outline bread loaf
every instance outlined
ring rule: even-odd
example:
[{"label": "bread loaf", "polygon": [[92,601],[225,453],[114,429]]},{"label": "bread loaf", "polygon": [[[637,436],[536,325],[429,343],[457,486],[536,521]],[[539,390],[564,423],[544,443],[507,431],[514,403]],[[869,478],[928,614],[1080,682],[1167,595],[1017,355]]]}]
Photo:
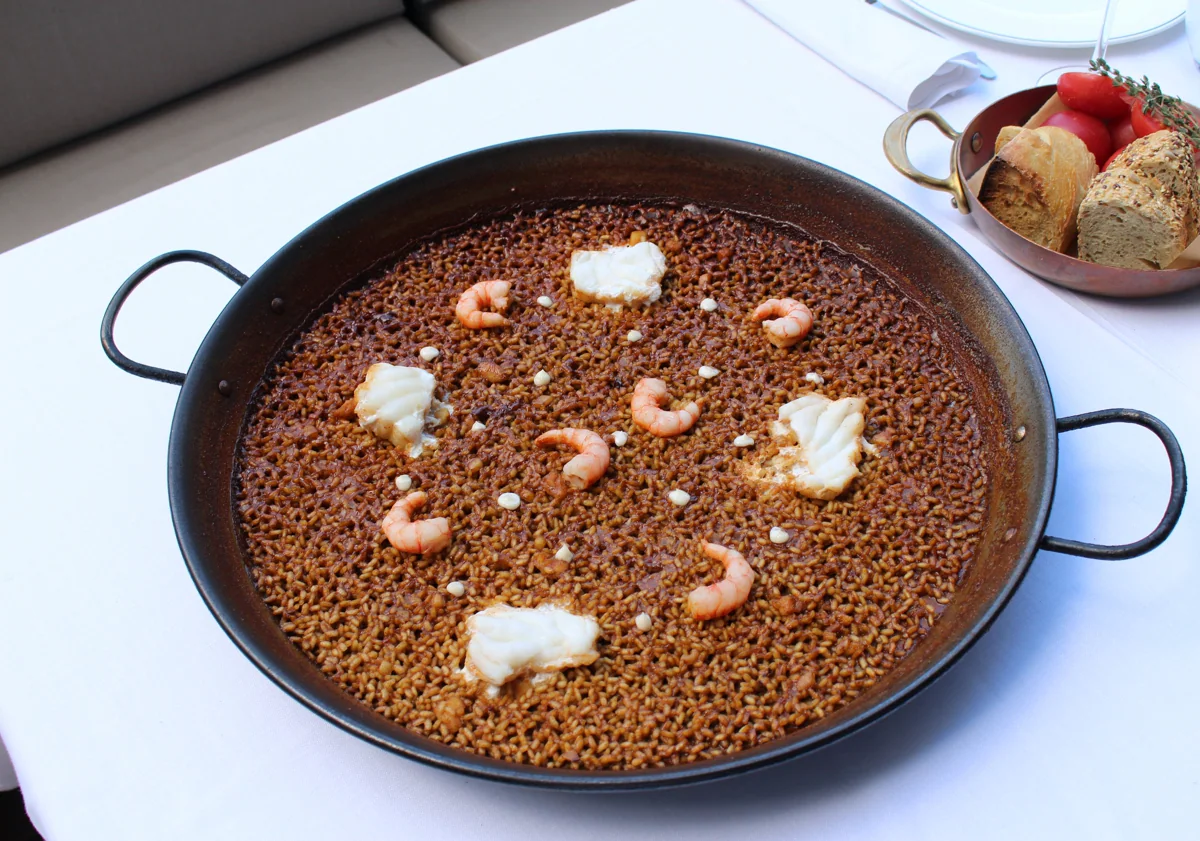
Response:
[{"label": "bread loaf", "polygon": [[998,220],[1025,238],[1058,252],[1066,252],[1075,240],[1077,212],[1091,180],[1098,170],[1095,160],[1081,139],[1061,128],[1044,126],[1036,129],[1023,129],[1001,147],[988,169],[980,189],[979,200]]},{"label": "bread loaf", "polygon": [[1081,259],[1110,266],[1135,269],[1161,269],[1170,264],[1200,232],[1200,193],[1191,146],[1178,132],[1163,130],[1131,142],[1093,182],[1082,203],[1079,215],[1079,255]]},{"label": "bread loaf", "polygon": [[1001,148],[1023,130],[1022,126],[1011,125],[1002,127],[998,132],[994,147],[993,154],[998,154]]}]

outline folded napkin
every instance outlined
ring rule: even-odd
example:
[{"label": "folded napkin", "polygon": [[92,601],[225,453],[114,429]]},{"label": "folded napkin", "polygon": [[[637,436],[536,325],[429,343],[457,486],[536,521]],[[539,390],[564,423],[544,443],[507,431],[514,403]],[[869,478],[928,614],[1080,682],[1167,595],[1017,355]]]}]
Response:
[{"label": "folded napkin", "polygon": [[995,78],[994,72],[972,51],[903,19],[902,15],[883,8],[877,8],[863,0],[742,0],[770,21],[856,80],[876,91],[904,110],[929,107],[948,95],[971,85],[980,77]]}]

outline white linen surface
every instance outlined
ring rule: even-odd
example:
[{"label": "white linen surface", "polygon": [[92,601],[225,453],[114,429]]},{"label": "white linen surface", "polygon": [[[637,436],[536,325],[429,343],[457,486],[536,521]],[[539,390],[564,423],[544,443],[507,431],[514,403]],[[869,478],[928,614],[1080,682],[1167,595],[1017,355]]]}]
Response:
[{"label": "white linen surface", "polygon": [[[947,96],[970,86],[983,76],[993,76],[992,71],[973,50],[965,48],[953,38],[945,38],[922,29],[881,8],[874,8],[861,0],[743,0],[789,34],[853,78],[882,95],[903,110],[930,107]],[[820,84],[817,79],[792,79],[798,85]]]},{"label": "white linen surface", "polygon": [[[583,129],[656,128],[723,134],[789,150],[837,166],[920,207],[979,260],[1013,301],[1041,352],[1060,415],[1122,405],[1147,409],[1174,427],[1187,453],[1200,453],[1197,402],[1166,369],[1137,353],[989,248],[941,197],[917,189],[887,166],[878,143],[895,111],[736,0],[644,0],[406,91],[0,256],[9,319],[0,335],[0,357],[9,361],[1,453],[5,544],[0,564],[0,723],[36,824],[49,841],[120,839],[339,838],[597,838],[892,838],[902,830],[926,838],[1182,838],[1193,832],[1200,729],[1190,725],[1200,696],[1194,606],[1200,598],[1200,519],[1192,502],[1172,539],[1145,558],[1114,564],[1042,553],[996,625],[950,673],[891,717],[824,751],[758,775],[693,789],[616,797],[577,796],[511,788],[436,771],[365,744],[305,710],[254,669],[213,622],[186,573],[172,531],[165,486],[165,446],[178,389],[125,376],[103,358],[96,335],[101,313],[122,278],[151,256],[174,248],[205,248],[250,272],[306,225],[340,203],[391,177],[446,156],[517,137]],[[1168,490],[1162,447],[1143,429],[1108,427],[1064,435],[1051,534],[1111,543],[1138,538],[1158,521]],[[233,288],[227,280],[198,266],[172,266],[138,289],[117,326],[122,349],[140,361],[182,369]],[[618,43],[639,62],[615,63],[595,43]],[[1187,56],[1181,29],[1154,46]],[[657,95],[621,95],[618,110],[593,105],[651,84]],[[87,425],[57,406],[86,407]]]}]

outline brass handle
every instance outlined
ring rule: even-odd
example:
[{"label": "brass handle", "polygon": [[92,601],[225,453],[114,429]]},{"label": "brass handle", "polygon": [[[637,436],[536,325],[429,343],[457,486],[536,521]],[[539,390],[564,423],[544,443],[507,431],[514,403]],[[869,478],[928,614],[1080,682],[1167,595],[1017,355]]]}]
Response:
[{"label": "brass handle", "polygon": [[[938,113],[931,109],[921,109],[907,112],[893,121],[885,132],[883,143],[885,155],[894,168],[911,180],[923,186],[947,192],[952,195],[952,203],[962,214],[968,214],[970,210],[964,186],[958,174],[956,163],[957,142],[961,135]],[[909,132],[914,125],[922,121],[932,122],[944,136],[956,142],[951,152],[950,175],[942,180],[917,170],[912,164],[907,153],[907,141]]]}]

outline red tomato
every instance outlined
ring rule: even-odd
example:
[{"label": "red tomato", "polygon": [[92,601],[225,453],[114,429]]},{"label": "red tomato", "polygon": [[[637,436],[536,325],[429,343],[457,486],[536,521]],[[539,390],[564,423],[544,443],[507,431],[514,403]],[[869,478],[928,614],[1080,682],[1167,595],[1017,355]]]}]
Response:
[{"label": "red tomato", "polygon": [[1132,125],[1131,117],[1127,115],[1123,119],[1110,123],[1108,127],[1113,147],[1118,150],[1134,140],[1138,137]]},{"label": "red tomato", "polygon": [[1124,146],[1121,146],[1114,151],[1109,157],[1102,167],[1101,166],[1101,171],[1107,171],[1112,162],[1117,156],[1124,148]]},{"label": "red tomato", "polygon": [[1052,114],[1042,125],[1059,127],[1076,135],[1083,141],[1097,162],[1106,161],[1112,151],[1112,143],[1107,126],[1096,117],[1076,111],[1067,111]]},{"label": "red tomato", "polygon": [[1152,116],[1146,114],[1142,107],[1135,105],[1132,109],[1130,114],[1131,124],[1136,134],[1139,138],[1164,129],[1164,125]]},{"label": "red tomato", "polygon": [[1125,116],[1131,110],[1121,95],[1124,88],[1115,86],[1109,78],[1088,72],[1069,72],[1061,75],[1057,83],[1057,93],[1066,105],[1070,108],[1101,119],[1113,119]]}]

